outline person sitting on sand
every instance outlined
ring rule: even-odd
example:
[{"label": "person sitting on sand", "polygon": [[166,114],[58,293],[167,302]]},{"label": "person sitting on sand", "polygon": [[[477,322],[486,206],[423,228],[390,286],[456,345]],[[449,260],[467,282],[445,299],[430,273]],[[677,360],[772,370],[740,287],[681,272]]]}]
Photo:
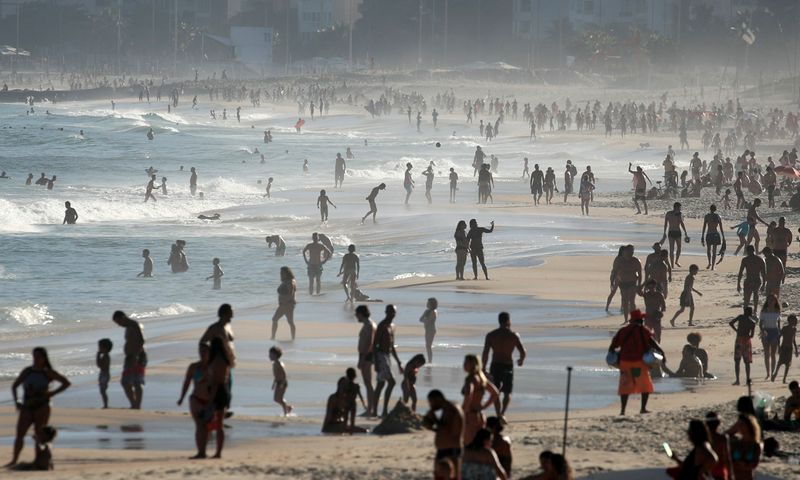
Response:
[{"label": "person sitting on sand", "polygon": [[499,417],[493,416],[487,417],[486,427],[492,434],[492,440],[491,447],[496,453],[500,463],[508,476],[511,477],[511,472],[513,460],[510,438],[502,433],[504,429],[504,423]]},{"label": "person sitting on sand", "polygon": [[274,346],[269,349],[269,358],[272,363],[274,381],[273,379],[272,389],[274,392],[274,401],[282,407],[284,416],[288,416],[292,411],[293,407],[285,401],[284,397],[288,386],[287,376],[284,365],[280,360],[283,353],[281,347]]},{"label": "person sitting on sand", "polygon": [[328,397],[325,416],[322,427],[322,433],[327,433],[342,434],[347,433],[351,434],[358,433],[366,433],[367,429],[353,425],[348,425],[347,418],[347,385],[348,381],[345,377],[341,377],[337,383],[337,391]]},{"label": "person sitting on sand", "polygon": [[682,354],[682,359],[678,369],[675,371],[673,376],[677,377],[698,379],[702,379],[704,374],[702,363],[695,354],[695,350],[688,344],[683,347]]},{"label": "person sitting on sand", "polygon": [[410,359],[406,364],[403,370],[403,381],[401,385],[403,396],[403,402],[406,403],[411,399],[411,411],[416,412],[417,401],[416,382],[419,370],[425,363],[425,356],[422,354],[417,354]]},{"label": "person sitting on sand", "polygon": [[681,461],[674,452],[671,458],[677,462],[679,466],[667,469],[667,472],[671,477],[681,479],[700,479],[707,478],[719,460],[711,445],[709,432],[707,427],[703,421],[694,419],[690,421],[688,431],[688,437],[693,446],[693,448],[687,456]]},{"label": "person sitting on sand", "polygon": [[619,352],[619,367],[620,373],[618,393],[621,399],[621,406],[620,415],[625,415],[628,399],[631,394],[641,394],[641,406],[640,413],[649,413],[646,408],[650,393],[654,391],[653,385],[648,366],[642,360],[644,354],[651,348],[660,353],[664,358],[663,362],[666,363],[666,356],[663,350],[655,340],[651,331],[644,326],[644,316],[640,310],[633,310],[629,324],[619,330],[613,338],[608,350],[610,352]]},{"label": "person sitting on sand", "polygon": [[746,383],[750,384],[750,365],[752,362],[752,340],[756,326],[756,321],[753,315],[753,307],[745,306],[742,314],[732,320],[729,325],[736,333],[736,337],[734,349],[734,362],[736,379],[733,385],[740,385],[740,361],[743,360],[745,365]]},{"label": "person sitting on sand", "polygon": [[461,478],[467,480],[471,479],[476,480],[497,479],[504,480],[508,478],[506,473],[501,464],[495,451],[491,448],[492,436],[491,432],[485,428],[481,428],[476,432],[473,440],[468,444],[464,450],[461,473]]},{"label": "person sitting on sand", "polygon": [[800,384],[796,381],[791,381],[788,386],[790,393],[785,402],[784,409],[783,420],[788,423],[794,417],[795,422],[800,422]]},{"label": "person sitting on sand", "polygon": [[50,471],[54,470],[50,445],[54,440],[57,434],[57,430],[51,426],[46,426],[41,429],[40,433],[33,435],[35,446],[35,454],[34,461],[30,463],[25,462],[14,465],[11,469],[15,471]]},{"label": "person sitting on sand", "polygon": [[284,241],[280,235],[270,235],[265,238],[268,248],[271,248],[274,243],[275,247],[275,257],[281,257],[285,255],[286,245]]},{"label": "person sitting on sand", "polygon": [[189,399],[189,408],[191,416],[195,423],[195,438],[197,450],[196,458],[205,458],[206,454],[207,438],[209,426],[213,416],[213,410],[210,405],[208,369],[210,353],[210,349],[208,343],[200,343],[198,347],[199,360],[190,364],[186,372],[181,393],[176,405],[181,406],[191,385],[193,389]]},{"label": "person sitting on sand", "polygon": [[[435,432],[435,443],[436,451],[435,458],[436,462],[447,459],[453,462],[455,473],[454,478],[461,478],[460,472],[463,440],[464,415],[461,410],[455,403],[448,401],[440,390],[434,389],[429,392],[428,399],[430,410],[422,419],[422,423],[425,428]],[[437,413],[441,410],[442,414],[437,417]]]}]

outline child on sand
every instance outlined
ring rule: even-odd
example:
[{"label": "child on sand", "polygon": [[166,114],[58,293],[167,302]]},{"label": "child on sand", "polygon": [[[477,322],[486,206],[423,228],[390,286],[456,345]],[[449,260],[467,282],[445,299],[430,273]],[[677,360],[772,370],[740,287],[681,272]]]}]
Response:
[{"label": "child on sand", "polygon": [[735,226],[729,228],[736,231],[740,243],[736,250],[734,254],[735,256],[739,254],[740,250],[747,245],[747,238],[749,231],[750,225],[745,221]]},{"label": "child on sand", "polygon": [[421,354],[417,354],[408,361],[403,369],[404,378],[402,384],[403,400],[406,404],[410,398],[411,400],[411,407],[412,411],[416,412],[417,395],[415,386],[419,369],[425,364],[425,357]]},{"label": "child on sand", "polygon": [[687,307],[689,308],[689,321],[688,326],[693,326],[693,320],[695,305],[694,306],[693,292],[702,297],[702,293],[693,288],[696,275],[699,271],[699,267],[693,263],[689,269],[689,273],[686,278],[684,284],[684,288],[680,297],[680,309],[678,310],[670,321],[671,326],[675,328],[675,321],[680,314],[684,312]]},{"label": "child on sand", "polygon": [[137,277],[145,277],[147,278],[152,277],[153,263],[151,258],[149,249],[144,249],[142,253],[142,257],[144,258],[143,271],[138,274]]},{"label": "child on sand", "polygon": [[269,357],[273,364],[273,371],[274,379],[272,387],[274,391],[274,401],[283,407],[284,416],[288,416],[292,411],[292,406],[285,401],[284,396],[288,386],[287,375],[283,364],[280,360],[283,351],[277,346],[272,346],[269,351]]},{"label": "child on sand", "polygon": [[54,427],[48,426],[44,426],[41,430],[41,434],[33,436],[35,443],[35,458],[33,463],[19,463],[10,468],[13,470],[22,471],[49,471],[54,470],[50,445],[57,435],[57,431]]},{"label": "child on sand", "polygon": [[723,209],[728,210],[732,209],[731,208],[730,197],[731,191],[730,189],[726,189],[724,194],[721,200],[723,205]]},{"label": "child on sand", "polygon": [[424,324],[426,349],[429,363],[432,363],[432,348],[433,342],[436,332],[436,321],[438,317],[437,309],[438,307],[438,299],[432,297],[427,300],[426,308],[419,321]]},{"label": "child on sand", "polygon": [[224,274],[220,266],[220,262],[219,258],[214,258],[212,261],[213,268],[212,275],[207,277],[206,280],[213,279],[213,290],[221,290],[221,279]]},{"label": "child on sand", "polygon": [[794,315],[789,315],[787,319],[787,324],[781,330],[781,341],[779,349],[779,357],[771,379],[774,382],[778,374],[779,369],[781,365],[785,366],[783,378],[783,383],[786,384],[787,374],[792,362],[792,353],[796,356],[800,355],[796,341],[796,337],[798,318]]},{"label": "child on sand", "polygon": [[98,378],[98,383],[104,409],[108,409],[108,403],[107,390],[110,379],[110,352],[113,347],[113,344],[111,340],[107,338],[103,338],[98,343],[98,351],[96,357],[96,365],[100,370]]},{"label": "child on sand", "polygon": [[361,392],[360,385],[356,382],[357,375],[356,371],[353,367],[346,369],[346,377],[347,381],[346,390],[347,413],[346,418],[354,422],[357,407],[356,403],[356,399],[359,399],[364,409],[366,410],[367,406]]}]

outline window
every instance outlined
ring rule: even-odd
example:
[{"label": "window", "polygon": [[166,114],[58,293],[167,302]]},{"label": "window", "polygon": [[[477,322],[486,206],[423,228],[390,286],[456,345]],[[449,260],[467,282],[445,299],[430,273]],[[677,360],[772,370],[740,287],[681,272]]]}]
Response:
[{"label": "window", "polygon": [[531,11],[531,1],[533,0],[519,0],[519,10],[520,12],[524,12],[526,13]]}]

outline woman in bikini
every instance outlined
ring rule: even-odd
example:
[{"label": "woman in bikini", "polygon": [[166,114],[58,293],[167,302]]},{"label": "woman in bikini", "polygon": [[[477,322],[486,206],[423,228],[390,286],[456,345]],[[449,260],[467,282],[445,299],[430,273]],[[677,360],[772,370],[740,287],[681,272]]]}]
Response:
[{"label": "woman in bikini", "polygon": [[199,459],[206,458],[206,452],[208,425],[214,412],[208,408],[210,401],[208,387],[208,369],[210,353],[209,345],[205,343],[199,343],[199,361],[192,363],[187,369],[180,397],[177,404],[181,406],[191,383],[193,387],[189,400],[190,412],[195,423],[195,440],[197,448],[197,454],[192,458]]},{"label": "woman in bikini", "polygon": [[[483,371],[480,359],[476,355],[470,354],[465,356],[463,368],[467,374],[462,392],[464,398],[462,406],[464,417],[463,437],[466,444],[471,443],[477,431],[485,427],[485,419],[482,412],[497,401],[499,394],[498,389],[488,380]],[[488,392],[489,397],[485,403],[483,399]]]},{"label": "woman in bikini", "polygon": [[281,283],[277,290],[278,296],[278,306],[272,318],[272,332],[271,339],[274,340],[278,329],[278,322],[281,317],[285,316],[289,324],[293,341],[295,338],[296,329],[293,319],[296,302],[295,297],[297,288],[294,274],[289,267],[283,266],[280,270]]},{"label": "woman in bikini", "polygon": [[[50,399],[67,389],[71,384],[66,378],[53,369],[50,363],[46,349],[38,347],[33,350],[33,364],[23,370],[12,385],[12,394],[14,402],[19,412],[12,460],[7,466],[12,466],[17,463],[24,444],[25,435],[33,424],[37,439],[45,438],[43,428],[48,425],[51,412]],[[23,385],[23,401],[19,403],[17,389]],[[58,388],[50,391],[49,387],[51,382],[56,382],[60,384]]]},{"label": "woman in bikini", "polygon": [[760,458],[762,449],[761,444],[761,434],[758,422],[754,416],[745,414],[740,414],[739,419],[736,424],[731,430],[736,430],[736,435],[731,444],[731,456],[733,467],[734,478],[738,480],[752,480],[756,477],[754,473],[758,465]]},{"label": "woman in bikini", "polygon": [[466,232],[467,225],[465,221],[462,220],[458,222],[454,235],[455,243],[455,252],[457,257],[456,270],[456,280],[464,280],[464,269],[466,264],[468,252],[469,240],[467,239]]}]

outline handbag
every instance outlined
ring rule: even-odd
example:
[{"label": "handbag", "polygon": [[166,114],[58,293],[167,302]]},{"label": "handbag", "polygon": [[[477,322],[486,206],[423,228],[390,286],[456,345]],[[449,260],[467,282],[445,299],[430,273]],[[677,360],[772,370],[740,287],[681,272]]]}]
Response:
[{"label": "handbag", "polygon": [[608,365],[609,366],[615,368],[619,368],[619,361],[620,363],[619,353],[616,351],[609,351],[606,355],[606,356],[605,360]]}]

